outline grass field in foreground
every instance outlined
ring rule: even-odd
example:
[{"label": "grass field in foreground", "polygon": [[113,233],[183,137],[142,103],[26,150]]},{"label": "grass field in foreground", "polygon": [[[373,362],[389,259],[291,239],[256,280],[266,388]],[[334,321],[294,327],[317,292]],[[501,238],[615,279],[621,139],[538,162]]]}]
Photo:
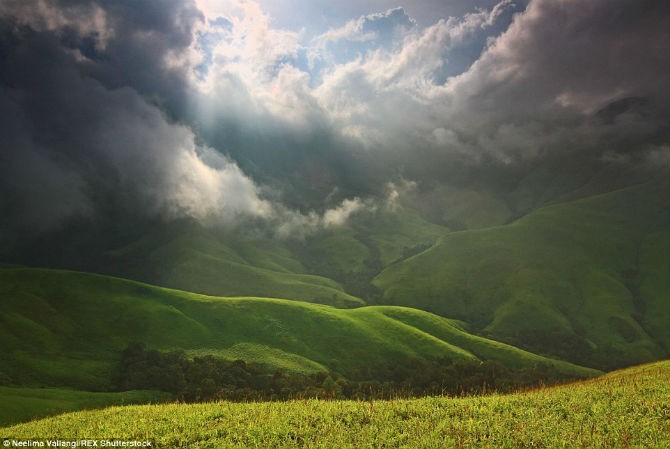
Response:
[{"label": "grass field in foreground", "polygon": [[70,439],[95,438],[152,439],[156,447],[233,448],[369,448],[374,447],[399,448],[670,448],[670,360],[610,373],[596,379],[522,393],[462,398],[432,398],[371,402],[310,400],[268,403],[218,403],[191,405],[179,404],[116,407],[95,411],[77,412],[1,429],[0,434],[6,438],[53,438]]}]

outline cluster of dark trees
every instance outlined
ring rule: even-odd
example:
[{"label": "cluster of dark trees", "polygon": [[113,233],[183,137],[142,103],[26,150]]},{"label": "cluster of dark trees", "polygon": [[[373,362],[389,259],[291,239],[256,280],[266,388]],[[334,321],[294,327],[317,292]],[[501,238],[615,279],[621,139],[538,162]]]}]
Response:
[{"label": "cluster of dark trees", "polygon": [[511,370],[495,362],[473,363],[455,363],[446,359],[437,361],[413,360],[404,364],[373,366],[359,370],[347,378],[333,373],[319,372],[307,375],[278,370],[269,372],[259,365],[245,362],[241,360],[227,361],[210,356],[188,358],[183,351],[161,352],[157,350],[148,350],[142,343],[131,343],[122,353],[116,386],[118,390],[149,389],[171,392],[177,399],[189,402],[216,400],[250,401],[263,400],[281,400],[299,398],[329,398],[382,399],[431,395],[457,395],[474,394],[493,391],[504,392],[537,385],[558,383],[569,379],[559,375],[549,366],[539,365],[532,369],[520,370]]}]

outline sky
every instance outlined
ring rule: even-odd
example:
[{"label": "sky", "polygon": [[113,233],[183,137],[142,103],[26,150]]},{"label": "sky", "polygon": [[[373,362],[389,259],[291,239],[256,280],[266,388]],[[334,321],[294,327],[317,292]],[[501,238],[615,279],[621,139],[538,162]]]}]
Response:
[{"label": "sky", "polygon": [[352,215],[393,201],[402,189],[428,182],[446,182],[458,167],[498,166],[511,167],[550,157],[590,154],[600,162],[667,166],[670,160],[670,7],[665,0],[412,1],[238,0],[1,0],[0,5],[0,209],[0,231],[46,232],[75,220],[93,220],[110,213],[174,219],[186,216],[209,224],[231,226],[252,220],[271,224],[279,236],[298,235],[343,224]]}]

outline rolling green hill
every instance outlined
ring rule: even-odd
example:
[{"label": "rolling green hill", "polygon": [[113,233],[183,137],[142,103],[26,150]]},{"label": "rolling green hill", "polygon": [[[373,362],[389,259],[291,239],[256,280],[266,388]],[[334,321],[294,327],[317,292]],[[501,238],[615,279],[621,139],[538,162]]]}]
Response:
[{"label": "rolling green hill", "polygon": [[541,353],[550,354],[575,362],[605,368],[659,359],[669,354],[670,340],[667,326],[670,310],[670,288],[668,281],[670,270],[670,181],[666,178],[658,178],[646,183],[609,193],[541,208],[509,225],[451,233],[427,250],[387,268],[373,281],[383,292],[383,303],[404,305],[463,320],[471,324],[475,332]]},{"label": "rolling green hill", "polygon": [[588,381],[508,395],[494,395],[460,398],[438,397],[407,400],[379,401],[335,401],[309,400],[263,403],[166,404],[107,408],[103,410],[76,412],[0,429],[3,437],[11,439],[44,439],[80,440],[85,438],[151,441],[158,447],[243,448],[249,447],[278,448],[349,448],[374,447],[410,448],[519,448],[538,447],[561,448],[662,448],[670,446],[670,424],[667,417],[670,405],[670,362],[666,361],[608,374]]},{"label": "rolling green hill", "polygon": [[284,243],[310,272],[338,281],[346,291],[373,304],[379,293],[371,283],[372,279],[385,267],[391,264],[434,244],[439,238],[447,233],[448,229],[425,220],[416,210],[398,205],[385,205],[371,212],[352,217],[346,225],[321,231],[301,241],[292,240]]},{"label": "rolling green hill", "polygon": [[243,232],[229,232],[225,229],[211,228],[186,220],[158,224],[148,230],[139,238],[123,246],[105,252],[97,268],[99,272],[170,288],[211,295],[226,296],[255,296],[293,299],[345,308],[365,305],[370,296],[370,281],[386,266],[407,256],[408,252],[431,245],[449,230],[424,220],[414,209],[381,207],[373,212],[353,217],[347,225],[321,230],[304,238],[288,239],[266,238],[258,234],[246,237]]},{"label": "rolling green hill", "polygon": [[321,276],[306,274],[303,267],[280,242],[270,239],[229,238],[223,233],[187,221],[159,225],[140,239],[124,247],[109,251],[106,255],[108,262],[104,272],[163,286],[210,295],[240,296],[246,295],[293,299],[342,307],[352,307],[364,305],[362,300],[344,292],[342,288],[336,281]]},{"label": "rolling green hill", "polygon": [[296,301],[262,298],[230,298],[212,297],[166,289],[104,276],[65,271],[29,269],[0,269],[0,344],[4,350],[0,355],[1,371],[16,383],[29,386],[65,386],[89,390],[107,390],[110,386],[122,351],[129,342],[142,341],[152,348],[164,350],[181,349],[193,354],[212,354],[231,360],[239,358],[293,371],[311,372],[327,370],[349,375],[359,369],[380,364],[408,362],[414,359],[493,360],[512,368],[532,367],[539,363],[552,365],[558,372],[577,377],[592,375],[595,371],[567,363],[538,356],[513,347],[467,333],[458,322],[417,310],[395,307],[365,307],[357,309],[340,309]]}]

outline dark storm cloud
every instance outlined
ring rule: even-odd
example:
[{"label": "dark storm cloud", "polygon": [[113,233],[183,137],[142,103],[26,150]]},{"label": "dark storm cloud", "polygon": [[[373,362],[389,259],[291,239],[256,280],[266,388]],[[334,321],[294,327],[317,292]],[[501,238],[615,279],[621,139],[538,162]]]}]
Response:
[{"label": "dark storm cloud", "polygon": [[[413,156],[421,148],[421,160],[409,159],[411,164],[436,169],[449,163],[449,153],[458,158],[494,158],[508,164],[518,160],[583,150],[602,153],[616,149],[639,150],[667,143],[670,42],[668,38],[668,4],[658,1],[594,1],[586,3],[575,1],[556,2],[540,0],[531,2],[524,14],[517,15],[511,26],[491,43],[478,60],[465,72],[440,83],[438,74],[444,71],[449,57],[448,47],[469,31],[491,22],[485,15],[470,15],[458,20],[441,22],[405,39],[403,49],[385,54],[376,53],[358,63],[339,68],[324,84],[324,97],[343,119],[340,123],[342,128],[380,147],[380,152],[399,153],[404,148]],[[598,120],[598,111],[616,102],[627,107],[617,109],[617,119]],[[644,97],[644,106],[623,100]],[[347,104],[342,101],[343,96],[354,99]]]},{"label": "dark storm cloud", "polygon": [[198,145],[191,129],[165,118],[182,112],[174,108],[186,98],[177,87],[187,85],[182,67],[173,63],[190,41],[190,20],[199,15],[177,3],[142,3],[145,8],[132,11],[130,3],[69,3],[23,2],[3,5],[0,27],[1,83],[0,108],[3,112],[1,153],[2,207],[7,213],[3,225],[40,230],[54,226],[72,217],[94,215],[114,203],[117,215],[174,216],[186,215],[201,219],[218,218],[225,223],[240,215],[262,216],[268,213],[268,205],[257,196],[257,187],[235,164],[206,146]]},{"label": "dark storm cloud", "polygon": [[0,132],[3,142],[0,157],[0,190],[4,199],[0,202],[0,214],[4,217],[3,226],[16,225],[34,230],[44,230],[69,217],[90,214],[88,202],[83,193],[85,184],[81,176],[73,169],[58,163],[50,152],[34,141],[32,125],[25,113],[11,97],[22,96],[20,91],[4,88],[0,90]]},{"label": "dark storm cloud", "polygon": [[94,63],[89,65],[88,74],[110,88],[130,86],[159,104],[177,117],[182,117],[188,106],[188,86],[186,80],[190,66],[186,53],[192,42],[195,27],[204,19],[192,1],[177,0],[155,1],[110,0],[103,2],[99,2],[106,12],[114,31],[114,36],[99,55],[93,55]]},{"label": "dark storm cloud", "polygon": [[[610,152],[636,153],[639,159],[657,151],[668,151],[670,90],[670,40],[668,36],[668,3],[659,1],[623,1],[563,2],[535,1],[463,78],[453,84],[453,98],[463,111],[451,124],[469,145],[507,160],[587,152],[598,158]],[[598,111],[609,111],[607,119]]]},{"label": "dark storm cloud", "polygon": [[[3,213],[2,231],[37,231],[49,230],[73,218],[120,219],[124,217],[192,217],[207,223],[227,224],[239,218],[261,217],[289,234],[294,225],[308,230],[336,225],[344,218],[367,205],[354,197],[345,202],[335,198],[329,211],[303,214],[281,204],[262,199],[262,189],[222,152],[238,157],[253,172],[273,186],[288,173],[303,186],[328,194],[336,184],[323,180],[336,171],[338,152],[329,152],[319,139],[324,129],[304,133],[297,129],[283,130],[282,122],[267,116],[246,114],[248,96],[236,105],[231,98],[208,99],[193,87],[193,69],[200,61],[194,51],[195,28],[202,25],[202,16],[190,2],[133,2],[37,1],[4,3],[0,6],[0,109],[8,118],[0,124],[3,139],[0,148],[0,209]],[[190,101],[197,105],[201,100],[213,106],[213,117],[206,118],[189,108]],[[317,145],[322,157],[301,157]],[[290,197],[292,183],[278,182]],[[325,176],[314,175],[313,168],[322,167]]]},{"label": "dark storm cloud", "polygon": [[454,96],[479,117],[484,126],[491,121],[530,117],[548,111],[579,112],[589,114],[613,101],[629,96],[643,96],[661,104],[668,98],[668,83],[670,42],[668,38],[668,3],[656,0],[641,1],[592,1],[587,3],[575,1],[557,2],[540,0],[531,3],[528,9],[485,54],[465,77],[453,84]]},{"label": "dark storm cloud", "polygon": [[185,105],[186,90],[185,77],[189,68],[181,58],[192,43],[194,28],[204,19],[192,1],[176,0],[154,1],[106,0],[37,0],[19,1],[11,0],[3,3],[0,10],[5,23],[46,34],[59,43],[62,50],[71,50],[80,56],[78,67],[82,73],[97,80],[110,89],[126,86],[130,86],[153,100],[171,108],[171,112],[180,112]]},{"label": "dark storm cloud", "polygon": [[662,162],[668,150],[670,56],[667,1],[579,1],[485,2],[483,10],[465,9],[455,17],[441,17],[435,2],[421,2],[420,20],[414,19],[419,3],[403,8],[371,10],[306,40],[300,32],[276,28],[257,3],[234,0],[219,1],[215,14],[201,1],[139,1],[34,0],[0,2],[0,109],[3,113],[0,175],[5,222],[42,229],[78,216],[91,217],[101,210],[100,198],[112,198],[125,213],[231,221],[238,216],[262,217],[290,234],[291,224],[311,228],[336,224],[356,211],[376,207],[365,197],[388,195],[388,182],[446,180],[462,166],[510,165],[580,152],[607,163],[636,163],[642,160]]}]

